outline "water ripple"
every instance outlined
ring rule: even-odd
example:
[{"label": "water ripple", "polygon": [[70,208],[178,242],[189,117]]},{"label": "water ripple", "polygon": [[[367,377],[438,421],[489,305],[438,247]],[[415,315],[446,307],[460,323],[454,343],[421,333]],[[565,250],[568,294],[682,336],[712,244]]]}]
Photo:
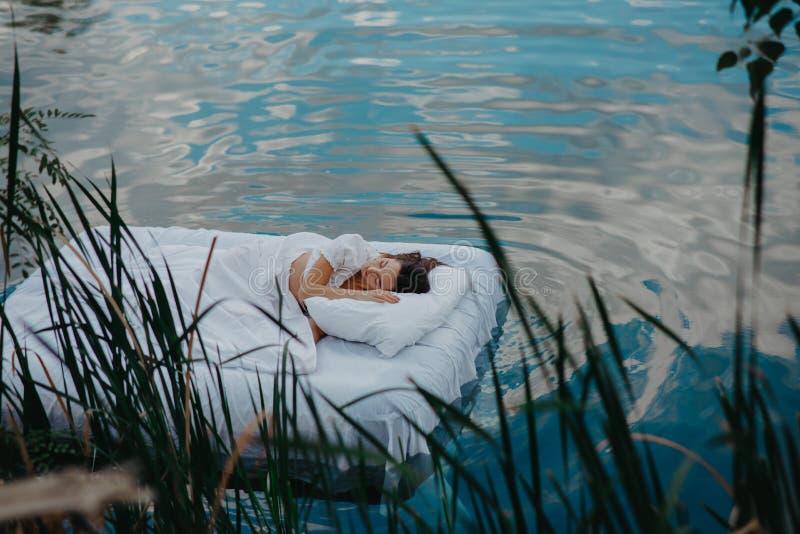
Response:
[{"label": "water ripple", "polygon": [[[716,55],[740,42],[740,28],[721,3],[664,1],[588,2],[569,0],[531,7],[519,0],[491,4],[466,0],[455,13],[449,3],[327,2],[254,2],[138,3],[105,0],[42,8],[15,2],[25,104],[96,113],[95,119],[52,122],[51,130],[61,153],[83,174],[101,180],[108,176],[110,152],[116,160],[125,214],[133,224],[182,225],[275,233],[309,230],[334,235],[352,231],[383,240],[483,243],[462,202],[408,132],[412,122],[423,128],[486,212],[516,267],[537,273],[527,288],[555,312],[574,317],[574,299],[588,301],[586,274],[592,274],[607,295],[623,294],[655,311],[693,345],[724,347],[730,333],[737,262],[742,173],[750,108],[744,69],[715,73]],[[769,354],[789,354],[784,312],[800,313],[800,242],[797,133],[800,68],[789,53],[771,79],[768,174],[759,342]],[[675,357],[670,341],[642,326],[631,309],[611,297],[610,312],[642,344],[632,346],[632,369],[642,382],[636,413],[655,410]],[[502,372],[513,369],[521,342],[519,324],[511,319],[498,358]],[[0,96],[10,97],[10,31],[0,33]],[[568,327],[569,343],[581,341],[576,329]],[[1,6],[0,23],[10,25],[7,7]],[[521,393],[508,383],[509,400]]]}]

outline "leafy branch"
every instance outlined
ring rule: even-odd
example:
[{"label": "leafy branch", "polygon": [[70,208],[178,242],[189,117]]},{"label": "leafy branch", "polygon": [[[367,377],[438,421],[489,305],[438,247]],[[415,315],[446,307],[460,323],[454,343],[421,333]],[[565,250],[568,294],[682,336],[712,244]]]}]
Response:
[{"label": "leafy branch", "polygon": [[[743,8],[745,17],[744,28],[745,33],[749,33],[754,24],[767,17],[772,34],[756,40],[748,39],[747,43],[737,51],[729,50],[721,54],[717,61],[717,72],[743,63],[747,69],[750,82],[750,95],[755,101],[758,94],[764,87],[764,82],[774,69],[779,59],[786,52],[786,47],[781,40],[783,31],[793,23],[795,32],[800,38],[800,7],[778,0],[733,0],[730,5],[730,10],[732,14],[737,4],[741,4]],[[796,0],[792,4],[799,4]]]},{"label": "leafy branch", "polygon": [[[69,170],[56,153],[52,143],[47,137],[49,121],[55,119],[80,119],[94,116],[90,114],[63,111],[54,108],[38,109],[30,107],[19,111],[19,128],[12,144],[12,117],[10,113],[0,114],[0,155],[0,173],[8,176],[12,150],[16,150],[15,161],[20,154],[34,163],[34,169],[25,169],[17,165],[14,183],[9,179],[0,191],[3,200],[0,204],[0,216],[4,221],[10,213],[6,213],[10,208],[16,213],[24,212],[32,219],[38,220],[34,189],[41,178],[46,176],[53,185],[64,185],[73,178]],[[32,250],[23,242],[18,242],[16,248],[9,247],[9,269],[21,269],[22,275],[26,277],[34,266]],[[52,229],[61,231],[60,224],[50,204],[45,204],[46,222]]]}]

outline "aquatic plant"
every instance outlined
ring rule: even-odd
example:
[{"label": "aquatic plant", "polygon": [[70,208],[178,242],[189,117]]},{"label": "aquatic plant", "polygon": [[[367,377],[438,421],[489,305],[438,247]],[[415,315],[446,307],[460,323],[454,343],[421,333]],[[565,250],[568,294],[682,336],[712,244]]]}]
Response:
[{"label": "aquatic plant", "polygon": [[[800,37],[800,9],[788,2],[782,2],[775,0],[731,0],[730,11],[734,12],[737,5],[741,4],[745,20],[743,29],[748,37],[738,51],[729,50],[721,54],[717,61],[717,71],[743,64],[747,69],[750,82],[750,93],[754,100],[759,92],[764,92],[764,83],[787,48],[782,42],[782,32],[792,24],[796,34]],[[754,39],[749,38],[755,24],[762,20],[768,20],[770,34]]]},{"label": "aquatic plant", "polygon": [[[489,371],[497,416],[496,426],[484,427],[420,386],[414,388],[440,417],[444,432],[454,438],[463,430],[480,441],[486,456],[477,470],[455,439],[450,445],[426,434],[440,498],[431,514],[414,511],[399,488],[380,488],[378,497],[369,494],[364,465],[378,461],[403,474],[406,468],[339,406],[331,407],[363,433],[363,448],[346,447],[336,429],[327,428],[319,414],[319,401],[285,365],[252,401],[253,419],[244,434],[235,437],[219,370],[216,374],[223,396],[221,420],[202,406],[205,394],[192,379],[193,365],[213,366],[210,358],[190,360],[194,342],[206,353],[200,333],[203,318],[216,303],[207,304],[188,318],[173,314],[176,295],[171,273],[164,277],[149,263],[143,279],[122,256],[123,247],[140,250],[117,208],[117,175],[112,161],[108,192],[67,175],[61,184],[72,216],[43,185],[28,181],[25,210],[16,201],[21,182],[19,157],[34,157],[20,148],[25,113],[21,107],[21,85],[16,55],[8,138],[7,181],[3,199],[4,258],[9,259],[9,241],[24,244],[42,270],[42,290],[60,344],[52,349],[63,363],[65,376],[36,382],[29,370],[42,362],[20,344],[7,319],[6,303],[0,303],[0,342],[9,335],[16,348],[14,369],[1,369],[0,402],[13,414],[0,431],[0,474],[7,481],[72,465],[91,471],[134,463],[142,484],[153,490],[153,501],[114,503],[105,511],[104,520],[118,532],[243,530],[307,531],[311,497],[334,497],[331,466],[343,455],[361,479],[349,496],[359,512],[360,525],[342,522],[334,502],[326,499],[331,526],[338,531],[363,530],[461,532],[648,531],[684,531],[692,528],[680,504],[681,487],[693,462],[699,464],[732,496],[729,505],[707,511],[728,531],[800,532],[800,451],[795,428],[773,416],[768,385],[758,370],[754,317],[746,324],[744,310],[757,280],[764,181],[764,84],[756,93],[744,184],[743,234],[752,221],[753,237],[742,249],[752,254],[752,281],[747,285],[743,262],[738,287],[731,383],[718,382],[718,398],[727,426],[715,439],[730,450],[732,479],[726,480],[701,458],[668,437],[637,432],[627,421],[633,398],[621,347],[600,288],[589,278],[592,302],[577,304],[583,349],[579,355],[566,343],[563,317],[551,318],[541,304],[509,283],[513,268],[490,224],[462,182],[421,132],[415,132],[421,146],[470,208],[501,270],[510,303],[518,318],[537,317],[536,324],[520,319],[528,345],[519,353],[526,401],[517,415],[506,411],[496,362],[491,357]],[[542,464],[540,419],[556,416],[562,464],[559,474]],[[632,308],[701,366],[694,349],[654,316],[630,301]],[[94,284],[72,277],[68,254],[98,257]],[[311,441],[298,438],[297,399],[307,403],[321,438]],[[52,429],[42,402],[43,394],[55,395],[69,425],[68,432]],[[685,455],[685,462],[665,472],[654,460],[653,447],[671,447]],[[313,481],[305,486],[292,479],[289,463],[299,453],[313,464]],[[256,472],[239,455],[249,441],[263,444],[265,455]],[[537,367],[553,386],[548,396],[533,398],[532,370]],[[108,234],[93,233],[88,210],[108,224]],[[93,524],[66,510],[52,510],[67,515],[78,528],[91,529]],[[586,312],[588,305],[599,313],[602,332],[593,330]],[[53,524],[27,519],[16,526],[44,530]],[[134,290],[134,312],[122,300],[122,287]],[[512,437],[512,419],[523,422],[524,440]],[[545,506],[545,494],[562,504],[559,516]],[[370,513],[370,502],[382,501],[384,519]],[[794,317],[786,320],[799,346],[800,328]],[[80,250],[69,250],[64,243],[84,234]],[[499,465],[499,475],[480,471],[488,465]],[[516,469],[515,458],[527,458],[526,470]],[[132,322],[143,325],[138,336],[131,329]]]},{"label": "aquatic plant", "polygon": [[[62,162],[47,137],[48,121],[56,119],[79,119],[93,117],[90,113],[64,112],[56,108],[37,109],[33,108],[19,109],[19,85],[17,60],[15,50],[15,63],[14,92],[12,96],[12,113],[0,113],[0,175],[7,177],[4,189],[0,193],[5,201],[0,207],[0,220],[14,218],[17,211],[24,211],[30,214],[35,204],[35,185],[44,177],[48,177],[53,185],[63,185],[72,178],[67,166]],[[24,240],[18,247],[12,246],[10,228],[7,224],[2,243],[6,260],[3,266],[7,277],[14,271],[19,271],[24,278],[35,267],[32,252],[25,248]],[[45,202],[44,208],[47,222],[55,230],[62,231],[52,207]],[[21,167],[18,162],[19,153],[31,160],[35,169]],[[12,142],[17,150],[11,150]]]},{"label": "aquatic plant", "polygon": [[[143,254],[117,209],[117,173],[112,160],[108,192],[66,174],[59,184],[66,202],[58,202],[48,188],[32,181],[25,185],[27,205],[21,206],[14,200],[20,185],[19,159],[22,122],[20,70],[16,60],[8,142],[9,154],[2,223],[4,242],[27,247],[40,271],[42,293],[58,343],[46,356],[25,349],[8,318],[7,302],[0,302],[0,343],[9,338],[14,349],[13,366],[1,368],[0,405],[9,415],[0,430],[0,472],[5,481],[74,466],[91,471],[134,464],[143,485],[152,490],[153,500],[145,503],[127,501],[110,505],[104,519],[117,531],[238,531],[244,526],[290,532],[305,530],[312,495],[334,496],[331,467],[343,459],[353,466],[351,474],[359,480],[350,496],[364,511],[376,498],[368,494],[366,465],[389,455],[373,437],[366,437],[362,448],[345,447],[340,433],[323,425],[316,400],[284,362],[283,371],[270,379],[252,400],[252,420],[245,433],[236,437],[219,369],[215,367],[197,328],[215,303],[196,309],[190,318],[174,313],[178,299],[171,271],[163,277]],[[208,366],[216,376],[221,394],[221,415],[203,407],[207,393],[192,380],[192,366]],[[310,442],[299,437],[296,403],[303,399],[318,426],[320,439]],[[42,357],[56,356],[62,365],[62,377],[45,373],[47,381],[37,381],[30,369],[44,365]],[[42,401],[45,394],[54,399],[69,427],[65,430],[51,427]],[[291,463],[299,453],[311,464],[312,479],[304,485],[292,479]],[[260,442],[265,452],[256,469],[244,464],[239,452],[250,442]],[[53,509],[43,515],[65,514],[78,527],[87,529],[90,522],[68,509]],[[75,257],[92,273],[90,281],[74,276]],[[46,530],[52,523],[27,519],[16,526]],[[138,266],[146,265],[144,274],[127,260],[123,250],[133,251]],[[108,230],[100,234],[89,220],[105,221]],[[133,296],[127,304],[123,299],[123,288],[131,288]],[[198,358],[191,345],[199,346],[204,357]],[[395,513],[406,505],[396,498]],[[47,216],[51,209],[57,225]]]}]

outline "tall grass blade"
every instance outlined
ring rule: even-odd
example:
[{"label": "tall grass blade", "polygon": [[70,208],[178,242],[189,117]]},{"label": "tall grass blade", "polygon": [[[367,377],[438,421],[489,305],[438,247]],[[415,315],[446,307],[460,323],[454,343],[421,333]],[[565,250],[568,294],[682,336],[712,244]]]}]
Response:
[{"label": "tall grass blade", "polygon": [[788,314],[787,315],[787,321],[794,337],[796,345],[800,346],[800,325],[794,317]]},{"label": "tall grass blade", "polygon": [[[542,474],[539,459],[538,431],[535,410],[526,410],[526,429],[528,436],[528,447],[530,467],[530,473],[532,485],[531,498],[536,515],[536,524],[537,532],[544,533],[551,533],[555,531],[549,521],[543,508],[541,480]],[[526,406],[533,406],[533,398],[527,359],[526,354],[522,350],[520,357],[522,365]]]},{"label": "tall grass blade", "polygon": [[681,463],[677,470],[673,474],[665,501],[661,512],[664,518],[668,520],[674,513],[679,501],[680,490],[683,487],[690,470],[694,462],[689,458],[685,458]]},{"label": "tall grass blade", "polygon": [[16,205],[15,205],[17,182],[17,173],[19,142],[19,124],[21,112],[20,105],[20,75],[16,42],[14,44],[14,65],[9,132],[9,144],[6,198],[6,210],[4,224],[5,238],[3,243],[5,266],[5,280],[7,281],[10,275],[10,255],[12,235],[12,222],[14,218]]},{"label": "tall grass blade", "polygon": [[681,347],[690,357],[695,364],[700,368],[703,373],[707,373],[702,362],[698,357],[694,350],[679,336],[671,329],[665,325],[662,321],[646,311],[628,299],[623,297],[623,301],[627,303],[632,308],[649,323],[666,335]]},{"label": "tall grass blade", "polygon": [[589,283],[594,299],[595,304],[600,313],[603,326],[613,356],[628,393],[630,399],[634,399],[633,391],[623,361],[623,356],[616,337],[606,306],[592,277],[589,277]]},{"label": "tall grass blade", "polygon": [[495,398],[500,429],[503,455],[499,458],[504,475],[506,485],[510,496],[514,519],[515,530],[521,534],[527,531],[525,518],[517,486],[516,471],[514,467],[513,451],[508,421],[502,395],[503,390],[500,384],[499,376],[493,351],[491,351],[490,362]]},{"label": "tall grass blade", "polygon": [[[523,319],[528,317],[517,289],[510,282],[512,278],[512,269],[498,238],[489,224],[487,219],[480,210],[466,187],[456,177],[449,167],[437,152],[424,134],[423,134],[414,126],[413,131],[420,145],[424,148],[441,172],[464,200],[475,218],[488,245],[491,253],[503,273],[503,288],[511,300],[514,308],[521,320],[522,327],[528,341],[533,348],[537,346],[531,326]],[[549,378],[547,370],[543,364],[542,355],[536,352],[536,356],[540,363],[542,371],[549,384]]]}]

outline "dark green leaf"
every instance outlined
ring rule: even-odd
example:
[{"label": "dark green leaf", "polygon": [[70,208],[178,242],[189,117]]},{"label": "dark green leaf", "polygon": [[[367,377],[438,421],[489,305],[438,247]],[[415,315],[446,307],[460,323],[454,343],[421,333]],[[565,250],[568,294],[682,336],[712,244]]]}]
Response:
[{"label": "dark green leaf", "polygon": [[750,56],[752,50],[748,47],[742,47],[739,52],[739,60],[743,60]]},{"label": "dark green leaf", "polygon": [[783,54],[786,48],[783,44],[777,41],[763,41],[757,45],[762,54],[771,60],[773,63],[777,61],[779,57]]},{"label": "dark green leaf", "polygon": [[783,8],[769,18],[769,24],[776,35],[779,36],[785,27],[794,17],[794,12],[788,8]]},{"label": "dark green leaf", "polygon": [[772,9],[780,0],[758,0],[757,5],[758,3],[757,9],[753,21],[755,22],[759,20],[763,17],[769,14]]},{"label": "dark green leaf", "polygon": [[719,56],[716,69],[718,72],[727,68],[733,67],[737,64],[738,58],[736,53],[732,51],[727,51]]}]

